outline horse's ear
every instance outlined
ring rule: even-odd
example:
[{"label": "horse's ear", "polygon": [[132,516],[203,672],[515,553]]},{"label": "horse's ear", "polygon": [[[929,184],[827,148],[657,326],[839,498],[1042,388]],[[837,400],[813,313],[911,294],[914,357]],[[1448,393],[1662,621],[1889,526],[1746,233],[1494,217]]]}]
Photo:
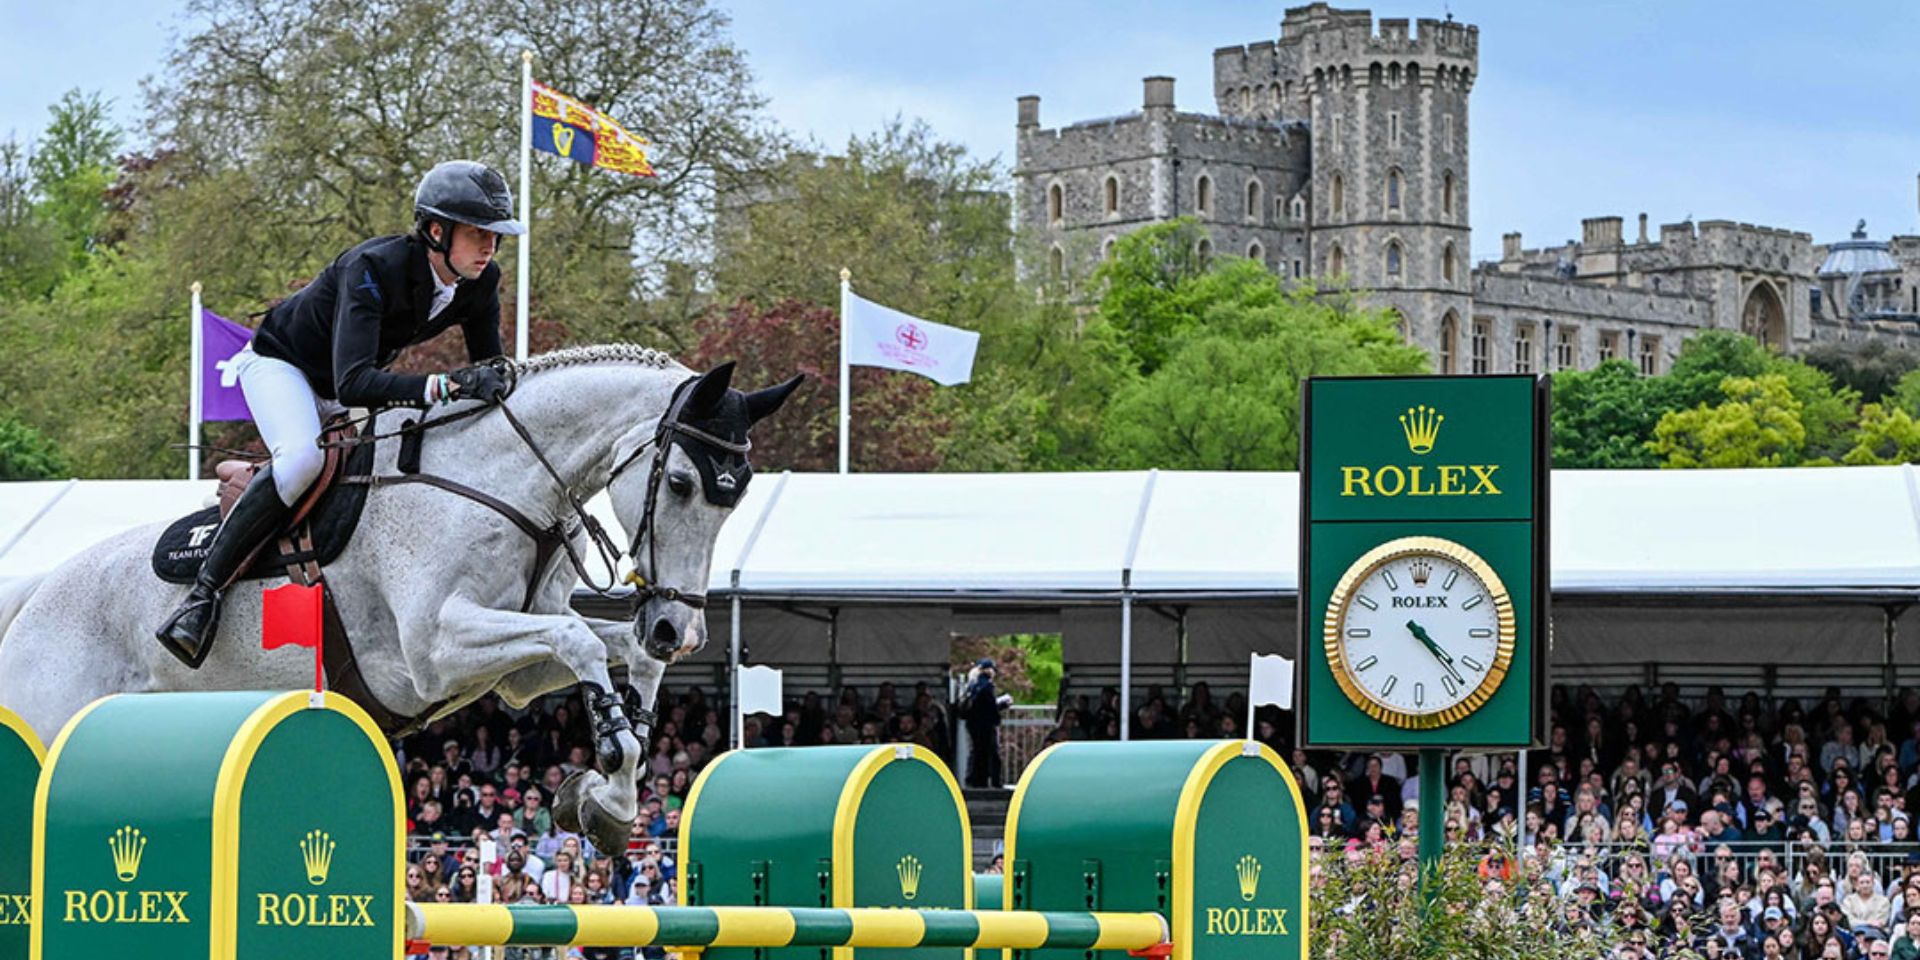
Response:
[{"label": "horse's ear", "polygon": [[686,409],[703,414],[713,412],[728,391],[735,366],[734,361],[728,361],[702,374],[691,389]]},{"label": "horse's ear", "polygon": [[776,412],[805,379],[805,374],[800,374],[781,384],[747,394],[746,398],[750,422],[756,423]]}]

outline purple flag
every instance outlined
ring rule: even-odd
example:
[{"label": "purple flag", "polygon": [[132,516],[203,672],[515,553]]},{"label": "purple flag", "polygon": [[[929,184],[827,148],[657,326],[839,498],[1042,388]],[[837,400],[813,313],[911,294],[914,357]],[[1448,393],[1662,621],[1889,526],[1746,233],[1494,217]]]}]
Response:
[{"label": "purple flag", "polygon": [[209,310],[202,309],[202,344],[201,367],[202,407],[201,418],[202,422],[253,420],[232,364],[232,358],[247,345],[254,333],[251,329],[220,317]]}]

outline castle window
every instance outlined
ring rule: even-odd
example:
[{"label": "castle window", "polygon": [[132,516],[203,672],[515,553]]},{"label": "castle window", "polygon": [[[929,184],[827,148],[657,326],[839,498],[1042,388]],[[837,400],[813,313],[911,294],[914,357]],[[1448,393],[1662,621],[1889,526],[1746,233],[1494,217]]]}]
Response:
[{"label": "castle window", "polygon": [[1490,351],[1491,337],[1490,322],[1477,318],[1472,324],[1470,342],[1470,372],[1474,374],[1484,374],[1490,372]]},{"label": "castle window", "polygon": [[1344,191],[1344,179],[1341,174],[1335,173],[1332,178],[1331,185],[1331,210],[1333,215],[1337,217],[1345,215]]},{"label": "castle window", "polygon": [[1202,175],[1197,182],[1196,196],[1197,202],[1197,209],[1200,215],[1210,217],[1213,212],[1213,185],[1210,176]]},{"label": "castle window", "polygon": [[1398,111],[1390,111],[1388,115],[1389,143],[1392,147],[1400,145],[1400,116]]},{"label": "castle window", "polygon": [[1599,361],[1603,363],[1618,357],[1620,352],[1619,347],[1620,335],[1619,331],[1603,331],[1600,336],[1598,354]]},{"label": "castle window", "polygon": [[1534,329],[1532,324],[1523,323],[1516,326],[1514,348],[1514,373],[1532,373],[1534,369]]},{"label": "castle window", "polygon": [[1388,172],[1387,183],[1387,206],[1390,211],[1399,211],[1401,207],[1401,175],[1396,169]]},{"label": "castle window", "polygon": [[1398,87],[1401,83],[1402,72],[1400,63],[1394,63],[1389,66],[1388,71],[1389,85],[1392,87]]},{"label": "castle window", "polygon": [[1117,176],[1109,175],[1104,181],[1104,210],[1107,215],[1114,215],[1118,213],[1119,203],[1119,182]]},{"label": "castle window", "polygon": [[1442,259],[1442,276],[1445,281],[1452,283],[1455,279],[1455,253],[1453,244],[1449,242],[1443,246]]},{"label": "castle window", "polygon": [[1327,274],[1337,278],[1345,273],[1344,255],[1340,246],[1336,244],[1329,249]]},{"label": "castle window", "polygon": [[1198,242],[1196,246],[1196,253],[1203,263],[1211,259],[1213,255],[1213,246],[1210,239],[1203,237]]},{"label": "castle window", "polygon": [[1296,221],[1304,221],[1306,218],[1306,204],[1303,197],[1297,196],[1291,201],[1291,211],[1292,219]]},{"label": "castle window", "polygon": [[1048,219],[1051,224],[1058,224],[1063,219],[1064,207],[1064,193],[1063,186],[1057,183],[1050,186],[1048,192]]},{"label": "castle window", "polygon": [[1247,258],[1258,262],[1265,263],[1264,249],[1258,241],[1254,241],[1248,244],[1246,254]]},{"label": "castle window", "polygon": [[1403,257],[1401,245],[1397,242],[1389,242],[1386,249],[1386,272],[1389,277],[1398,278],[1402,275]]},{"label": "castle window", "polygon": [[1049,250],[1049,266],[1050,276],[1056,280],[1064,276],[1064,251],[1060,246],[1056,245]]},{"label": "castle window", "polygon": [[1564,324],[1555,331],[1554,356],[1554,365],[1556,370],[1572,370],[1576,365],[1577,327]]},{"label": "castle window", "polygon": [[1331,142],[1334,149],[1337,150],[1341,149],[1342,141],[1343,116],[1335,115],[1332,119],[1332,135]]},{"label": "castle window", "polygon": [[1303,261],[1299,258],[1292,259],[1292,274],[1293,278],[1298,279],[1303,277]]},{"label": "castle window", "polygon": [[1262,211],[1261,188],[1259,180],[1249,180],[1246,187],[1245,215],[1250,220],[1258,222]]},{"label": "castle window", "polygon": [[1451,171],[1443,172],[1442,192],[1442,213],[1451,217],[1454,213],[1454,179]]},{"label": "castle window", "polygon": [[1278,82],[1270,87],[1269,92],[1273,114],[1276,119],[1280,117],[1284,106],[1284,97],[1283,88]]},{"label": "castle window", "polygon": [[1454,117],[1451,113],[1443,115],[1442,132],[1442,147],[1450,152],[1453,148],[1454,132]]},{"label": "castle window", "polygon": [[1658,363],[1660,340],[1658,336],[1645,336],[1640,339],[1638,353],[1638,366],[1641,374],[1645,376],[1654,376],[1658,374]]},{"label": "castle window", "polygon": [[1240,97],[1242,113],[1251,113],[1253,106],[1253,94],[1251,88],[1243,87],[1240,91]]},{"label": "castle window", "polygon": [[1456,372],[1457,334],[1457,317],[1450,310],[1442,319],[1439,330],[1439,341],[1437,353],[1438,372],[1442,374],[1452,374]]}]

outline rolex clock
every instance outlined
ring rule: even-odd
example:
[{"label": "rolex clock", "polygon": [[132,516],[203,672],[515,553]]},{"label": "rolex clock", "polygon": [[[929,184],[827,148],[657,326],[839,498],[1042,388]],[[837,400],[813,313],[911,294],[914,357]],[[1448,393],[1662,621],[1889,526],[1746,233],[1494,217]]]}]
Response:
[{"label": "rolex clock", "polygon": [[1356,707],[1379,722],[1407,730],[1428,730],[1459,722],[1484,705],[1505,680],[1514,655],[1516,624],[1513,602],[1495,569],[1475,552],[1454,541],[1432,536],[1405,536],[1378,545],[1355,560],[1337,581],[1325,610],[1323,635],[1325,659],[1339,688]]}]

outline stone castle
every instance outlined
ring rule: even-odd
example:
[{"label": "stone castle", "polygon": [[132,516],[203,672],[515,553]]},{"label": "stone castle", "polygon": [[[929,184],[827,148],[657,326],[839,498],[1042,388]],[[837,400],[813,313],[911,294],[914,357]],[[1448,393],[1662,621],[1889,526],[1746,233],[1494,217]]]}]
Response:
[{"label": "stone castle", "polygon": [[1617,215],[1586,219],[1578,242],[1526,250],[1518,233],[1505,234],[1499,261],[1470,264],[1468,107],[1477,70],[1478,27],[1445,20],[1388,19],[1318,3],[1286,10],[1278,39],[1215,50],[1213,88],[1217,115],[1177,112],[1172,77],[1147,77],[1138,112],[1051,129],[1042,126],[1037,95],[1018,99],[1015,211],[1021,230],[1038,241],[1044,262],[1022,267],[1055,276],[1085,269],[1120,236],[1143,225],[1191,215],[1207,228],[1200,252],[1255,258],[1285,277],[1348,284],[1397,315],[1405,337],[1431,351],[1436,373],[1494,373],[1586,369],[1612,357],[1627,360],[1647,374],[1664,373],[1685,337],[1704,328],[1740,330],[1779,350],[1796,351],[1818,342],[1876,339],[1920,347],[1920,236],[1870,241],[1862,224],[1849,240],[1818,246],[1807,233],[1722,220],[1661,224],[1653,237],[1644,213],[1631,240]]}]

